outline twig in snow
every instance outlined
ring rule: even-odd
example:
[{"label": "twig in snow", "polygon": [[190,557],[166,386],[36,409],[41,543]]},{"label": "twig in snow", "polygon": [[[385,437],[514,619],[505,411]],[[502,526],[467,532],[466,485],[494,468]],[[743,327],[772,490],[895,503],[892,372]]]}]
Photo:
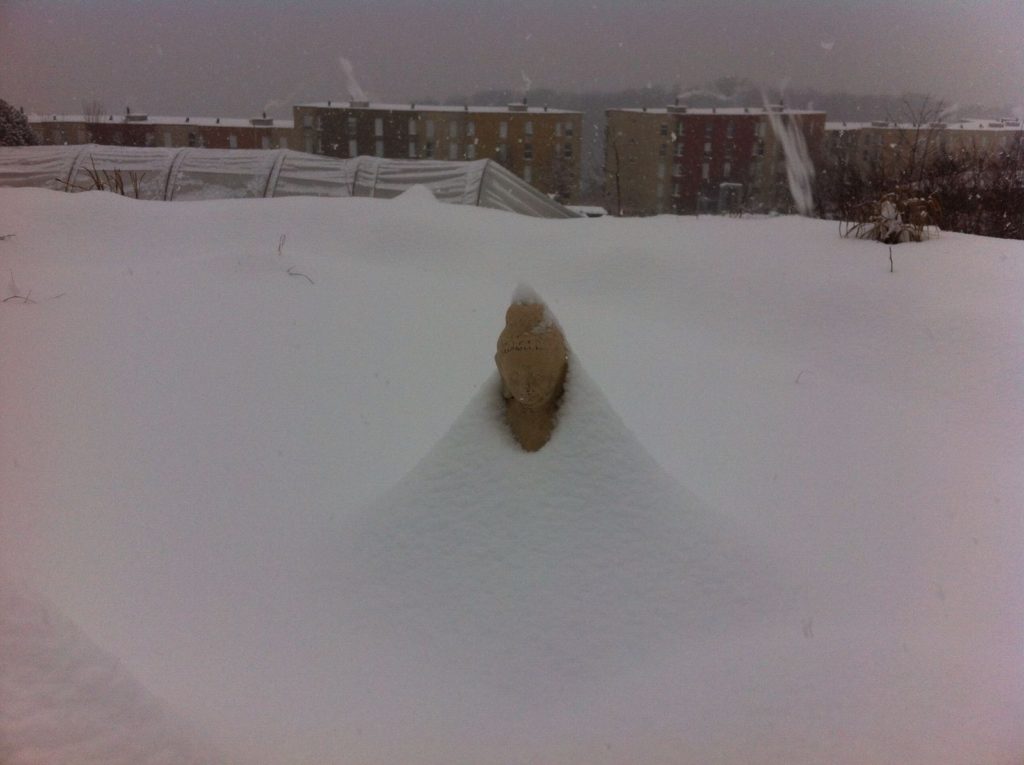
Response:
[{"label": "twig in snow", "polygon": [[894,266],[893,259],[892,248],[890,245],[889,248],[890,272],[890,273],[894,273]]},{"label": "twig in snow", "polygon": [[795,384],[799,384],[801,376],[808,370],[804,369],[799,372],[794,382]]},{"label": "twig in snow", "polygon": [[30,291],[25,295],[12,295],[6,298],[4,298],[2,302],[6,303],[7,301],[18,299],[27,304],[30,303],[34,304],[37,302],[30,299],[31,291]]},{"label": "twig in snow", "polygon": [[279,239],[277,251],[279,258],[282,254],[283,248],[286,240],[286,235],[282,234]]},{"label": "twig in snow", "polygon": [[14,237],[16,235],[13,233],[8,233],[10,234],[6,234],[0,235],[0,241],[6,240]]},{"label": "twig in snow", "polygon": [[310,282],[311,285],[316,283],[307,275],[303,273],[294,271],[293,270],[294,267],[290,267],[287,271],[288,275],[293,276],[297,276],[305,278]]}]

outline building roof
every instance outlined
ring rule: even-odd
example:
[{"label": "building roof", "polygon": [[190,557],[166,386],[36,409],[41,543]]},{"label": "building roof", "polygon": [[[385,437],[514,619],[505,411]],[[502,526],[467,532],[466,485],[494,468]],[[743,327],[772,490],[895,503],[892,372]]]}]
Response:
[{"label": "building roof", "polygon": [[704,107],[698,108],[681,106],[679,107],[644,108],[637,107],[607,109],[606,112],[621,112],[658,115],[664,116],[669,115],[674,116],[687,115],[718,116],[722,115],[739,116],[760,116],[770,112],[787,115],[825,115],[825,111],[792,109],[786,108],[773,110],[762,106],[736,107]]},{"label": "building roof", "polygon": [[32,114],[26,115],[30,124],[43,124],[51,122],[64,122],[77,123],[90,122],[100,124],[145,125],[172,125],[177,126],[194,125],[214,127],[263,128],[293,129],[294,121],[289,119],[235,118],[178,116],[157,116],[139,113],[130,115],[103,115],[98,118],[81,115],[48,115]]},{"label": "building roof", "polygon": [[421,104],[417,102],[397,104],[353,101],[327,101],[297,104],[296,107],[346,109],[358,109],[382,111],[474,113],[537,114],[583,115],[580,111],[565,110],[533,105],[511,104],[503,106],[456,105]]},{"label": "building roof", "polygon": [[922,125],[887,121],[858,122],[850,121],[832,121],[826,122],[826,131],[847,131],[865,129],[891,129],[902,130],[935,129],[1005,132],[1019,132],[1023,129],[1021,120],[1014,118],[1002,119],[960,119],[941,122],[933,122]]}]

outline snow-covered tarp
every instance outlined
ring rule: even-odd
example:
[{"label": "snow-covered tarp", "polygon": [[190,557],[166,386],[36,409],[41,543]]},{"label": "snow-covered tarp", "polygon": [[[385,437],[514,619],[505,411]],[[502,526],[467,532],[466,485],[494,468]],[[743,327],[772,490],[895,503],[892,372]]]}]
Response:
[{"label": "snow-covered tarp", "polygon": [[285,196],[308,196],[393,198],[416,184],[426,186],[440,201],[457,204],[476,205],[544,218],[570,218],[579,216],[490,159],[461,161],[387,159],[365,156],[347,160],[286,150],[225,150],[194,148],[144,148],[85,144],[60,146],[0,147],[0,186],[37,187],[73,191],[94,188],[98,177],[106,187],[115,184],[115,173],[129,195],[148,200],[184,201]]}]

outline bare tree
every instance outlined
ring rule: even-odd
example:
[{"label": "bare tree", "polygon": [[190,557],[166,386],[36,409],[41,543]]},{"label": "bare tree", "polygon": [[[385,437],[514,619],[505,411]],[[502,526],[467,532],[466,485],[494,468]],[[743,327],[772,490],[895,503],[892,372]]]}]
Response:
[{"label": "bare tree", "polygon": [[82,112],[83,118],[86,123],[99,123],[106,112],[103,103],[96,99],[90,99],[82,101]]}]

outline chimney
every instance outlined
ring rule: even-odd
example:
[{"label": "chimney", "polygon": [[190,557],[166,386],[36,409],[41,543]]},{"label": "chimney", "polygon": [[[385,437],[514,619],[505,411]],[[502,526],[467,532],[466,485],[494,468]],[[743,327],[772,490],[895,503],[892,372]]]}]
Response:
[{"label": "chimney", "polygon": [[332,107],[332,101],[330,100],[327,101],[327,106],[330,107]]},{"label": "chimney", "polygon": [[349,105],[350,108],[369,108],[369,102],[364,100],[350,100]]}]

